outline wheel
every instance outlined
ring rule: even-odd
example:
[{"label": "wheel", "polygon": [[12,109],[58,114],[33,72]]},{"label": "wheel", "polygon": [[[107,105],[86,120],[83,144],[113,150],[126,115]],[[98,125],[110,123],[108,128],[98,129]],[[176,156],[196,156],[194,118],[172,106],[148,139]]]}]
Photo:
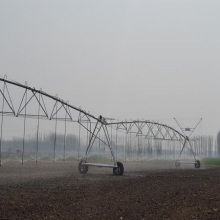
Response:
[{"label": "wheel", "polygon": [[83,159],[81,159],[78,165],[78,167],[79,173],[84,174],[86,174],[88,171],[88,166],[84,165],[81,164],[85,162],[85,160]]},{"label": "wheel", "polygon": [[175,163],[175,167],[179,168],[180,167],[180,163],[179,160],[176,160]]},{"label": "wheel", "polygon": [[114,167],[113,170],[113,174],[116,175],[123,175],[124,171],[124,167],[122,163],[121,162],[117,162],[117,167]]},{"label": "wheel", "polygon": [[198,160],[196,160],[195,164],[195,168],[200,168],[200,161]]}]

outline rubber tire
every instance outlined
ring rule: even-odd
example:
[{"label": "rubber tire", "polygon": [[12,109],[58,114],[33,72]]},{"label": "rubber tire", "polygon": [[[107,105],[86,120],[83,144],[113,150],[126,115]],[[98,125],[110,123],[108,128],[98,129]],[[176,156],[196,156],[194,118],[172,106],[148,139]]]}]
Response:
[{"label": "rubber tire", "polygon": [[201,161],[197,160],[196,159],[195,168],[200,168],[200,162]]},{"label": "rubber tire", "polygon": [[84,165],[81,164],[86,161],[83,159],[81,159],[78,165],[78,170],[80,174],[86,174],[88,171],[88,166]]},{"label": "rubber tire", "polygon": [[124,171],[124,167],[122,163],[121,162],[117,162],[117,167],[114,167],[113,169],[113,173],[114,175],[119,176],[123,175]]},{"label": "rubber tire", "polygon": [[175,163],[175,167],[178,168],[180,167],[180,163],[179,160],[176,160]]}]

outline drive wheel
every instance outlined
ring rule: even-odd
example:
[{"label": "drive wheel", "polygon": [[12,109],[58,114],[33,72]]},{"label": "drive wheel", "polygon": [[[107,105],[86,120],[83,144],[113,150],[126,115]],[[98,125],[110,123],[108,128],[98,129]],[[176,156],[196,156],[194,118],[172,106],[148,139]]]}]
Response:
[{"label": "drive wheel", "polygon": [[200,161],[198,160],[196,160],[195,164],[195,168],[200,168]]},{"label": "drive wheel", "polygon": [[176,160],[175,163],[175,167],[179,168],[180,167],[180,163],[179,160]]},{"label": "drive wheel", "polygon": [[81,164],[85,162],[85,160],[83,159],[81,159],[78,165],[78,167],[79,173],[84,174],[86,174],[88,171],[88,166],[84,165]]},{"label": "drive wheel", "polygon": [[117,162],[117,167],[114,167],[113,170],[113,174],[119,176],[119,175],[123,175],[124,171],[124,167],[122,163],[121,162]]}]

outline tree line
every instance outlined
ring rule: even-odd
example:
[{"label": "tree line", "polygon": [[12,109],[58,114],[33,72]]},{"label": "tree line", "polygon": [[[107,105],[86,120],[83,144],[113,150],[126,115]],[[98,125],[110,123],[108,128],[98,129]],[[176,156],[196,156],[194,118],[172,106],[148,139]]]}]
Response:
[{"label": "tree line", "polygon": [[[56,154],[68,153],[72,154],[76,154],[80,147],[82,154],[87,145],[85,141],[80,140],[79,137],[73,134],[61,135],[63,134],[55,134],[52,132],[48,134],[42,134],[37,137],[36,135],[27,137],[25,139],[21,138],[13,138],[10,140],[2,140],[2,152],[14,153],[23,151],[34,154],[38,152],[42,154],[53,154],[55,150]],[[165,141],[159,140],[145,139],[141,137],[136,137],[128,138],[122,137],[118,137],[117,146],[116,145],[115,137],[112,138],[112,146],[114,151],[126,158],[139,158],[143,157],[148,158],[156,158],[171,157],[175,158],[179,154],[182,145],[177,141]],[[215,157],[220,156],[220,131],[219,131],[215,140],[213,136],[200,136],[194,137],[192,141],[190,142],[194,152],[198,155],[205,157]],[[94,145],[95,152],[99,151],[106,150],[106,146],[105,146],[97,140]]]}]

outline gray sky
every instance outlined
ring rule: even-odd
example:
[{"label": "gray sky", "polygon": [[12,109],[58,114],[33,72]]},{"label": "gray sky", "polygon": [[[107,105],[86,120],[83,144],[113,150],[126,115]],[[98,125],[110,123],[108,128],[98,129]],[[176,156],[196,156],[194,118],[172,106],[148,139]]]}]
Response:
[{"label": "gray sky", "polygon": [[53,95],[57,94],[61,98],[67,100],[73,105],[81,107],[95,116],[101,115],[122,120],[127,119],[151,119],[174,124],[174,116],[187,126],[192,126],[202,117],[202,130],[206,133],[215,134],[220,128],[220,12],[220,0],[123,0],[98,0],[86,1],[78,0],[74,1],[42,0],[22,0],[16,1],[0,0],[0,76],[6,74],[8,78],[24,84],[26,80],[29,85]]}]

